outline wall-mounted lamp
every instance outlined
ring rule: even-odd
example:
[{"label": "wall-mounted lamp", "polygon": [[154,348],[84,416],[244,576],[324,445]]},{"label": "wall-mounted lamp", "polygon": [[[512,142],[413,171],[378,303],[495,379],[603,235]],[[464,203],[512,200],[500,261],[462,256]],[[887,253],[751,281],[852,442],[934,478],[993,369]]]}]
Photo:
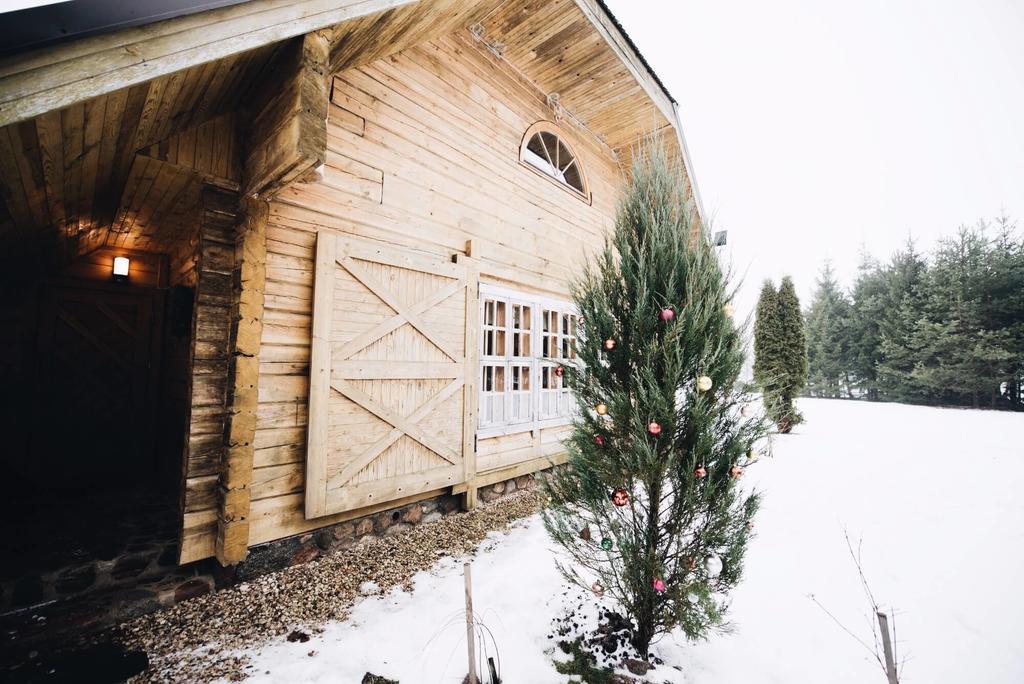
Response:
[{"label": "wall-mounted lamp", "polygon": [[127,280],[129,275],[130,259],[127,257],[120,256],[113,259],[113,278],[117,281],[123,281]]}]

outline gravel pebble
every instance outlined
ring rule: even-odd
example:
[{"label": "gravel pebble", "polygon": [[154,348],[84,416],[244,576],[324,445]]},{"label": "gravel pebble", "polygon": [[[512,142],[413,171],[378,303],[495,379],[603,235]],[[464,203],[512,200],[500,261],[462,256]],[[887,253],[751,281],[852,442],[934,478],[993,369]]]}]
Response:
[{"label": "gravel pebble", "polygon": [[415,526],[397,536],[380,536],[333,554],[248,581],[231,588],[191,599],[168,609],[141,617],[120,627],[127,646],[147,651],[151,667],[132,682],[207,682],[222,678],[231,681],[243,681],[250,666],[238,650],[301,628],[317,634],[328,620],[342,619],[365,585],[374,584],[383,591],[398,586],[411,591],[413,574],[429,568],[441,557],[471,552],[489,533],[537,511],[537,495],[523,491],[462,514],[447,516]]}]

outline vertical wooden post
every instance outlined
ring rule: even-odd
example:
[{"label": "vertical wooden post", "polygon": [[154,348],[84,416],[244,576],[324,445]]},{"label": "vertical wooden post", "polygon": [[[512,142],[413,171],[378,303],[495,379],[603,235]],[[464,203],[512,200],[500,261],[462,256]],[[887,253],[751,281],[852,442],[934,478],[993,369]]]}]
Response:
[{"label": "vertical wooden post", "polygon": [[[328,426],[330,421],[329,410],[331,391],[331,333],[338,236],[328,231],[317,232],[312,316],[310,376],[310,391],[308,409],[306,472],[311,473],[326,473],[329,442]],[[314,484],[307,478],[305,494],[305,511],[307,520],[327,514],[326,492],[327,488],[326,474],[322,479]]]},{"label": "vertical wooden post", "polygon": [[881,632],[886,672],[888,680],[888,684],[898,684],[898,679],[896,665],[894,659],[894,655],[887,615],[881,611],[877,611],[877,617]]},{"label": "vertical wooden post", "polygon": [[476,669],[474,626],[471,581],[471,568],[469,563],[464,563],[464,570],[466,615],[466,632],[468,656],[468,680],[469,684],[478,684]]},{"label": "vertical wooden post", "polygon": [[[469,510],[476,507],[478,490],[474,483],[476,476],[476,436],[478,405],[477,383],[479,370],[478,333],[480,324],[479,307],[479,266],[470,256],[456,255],[456,262],[466,266],[465,276],[467,280],[465,316],[465,379],[463,395],[463,474],[467,487],[463,500],[463,508]],[[472,249],[471,245],[467,245],[467,250]]]},{"label": "vertical wooden post", "polygon": [[266,226],[269,208],[264,200],[246,199],[241,202],[241,215],[236,234],[234,298],[231,329],[232,339],[230,353],[224,459],[219,482],[220,507],[215,552],[219,561],[225,565],[239,562],[247,556],[255,434],[258,404],[259,362],[264,301],[266,254]]}]

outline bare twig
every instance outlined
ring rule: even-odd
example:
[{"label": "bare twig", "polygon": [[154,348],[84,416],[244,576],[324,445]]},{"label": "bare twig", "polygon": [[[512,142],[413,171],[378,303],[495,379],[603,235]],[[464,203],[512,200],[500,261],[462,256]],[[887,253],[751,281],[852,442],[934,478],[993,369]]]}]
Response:
[{"label": "bare twig", "polygon": [[[856,568],[861,587],[870,605],[875,619],[868,618],[874,644],[873,647],[847,627],[812,594],[807,596],[842,629],[869,652],[879,664],[890,684],[898,684],[905,661],[899,660],[896,651],[896,631],[894,611],[890,610],[888,614],[880,608],[873,594],[863,569],[862,556],[862,540],[858,540],[856,550],[845,526],[843,532],[848,550]],[[889,618],[892,614],[892,622],[890,627]]]}]

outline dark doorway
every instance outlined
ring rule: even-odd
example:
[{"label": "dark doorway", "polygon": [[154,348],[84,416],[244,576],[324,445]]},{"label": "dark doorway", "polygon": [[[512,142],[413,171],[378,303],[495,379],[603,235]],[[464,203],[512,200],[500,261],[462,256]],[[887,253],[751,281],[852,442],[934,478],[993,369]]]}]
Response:
[{"label": "dark doorway", "polygon": [[161,291],[130,288],[50,285],[42,291],[40,300],[33,415],[26,473],[31,489],[55,492],[123,492],[125,487],[151,489],[157,484],[154,439],[157,391],[160,374],[160,345],[163,316]]},{"label": "dark doorway", "polygon": [[[164,324],[169,289],[122,283],[64,279],[37,284],[21,301],[24,340],[26,350],[19,371],[17,447],[2,456],[4,474],[0,507],[4,522],[0,552],[8,560],[0,573],[1,611],[107,590],[163,575],[176,565],[181,520],[182,450],[187,417],[163,388],[180,386],[190,364],[179,348],[187,349],[190,332],[165,335],[176,327]],[[166,349],[175,349],[174,360],[165,363]],[[175,419],[157,420],[165,414]]]}]

